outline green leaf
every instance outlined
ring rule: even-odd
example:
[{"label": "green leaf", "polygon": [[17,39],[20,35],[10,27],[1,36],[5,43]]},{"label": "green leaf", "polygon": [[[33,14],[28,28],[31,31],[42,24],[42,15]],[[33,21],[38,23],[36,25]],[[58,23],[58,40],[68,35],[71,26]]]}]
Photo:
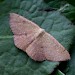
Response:
[{"label": "green leaf", "polygon": [[[54,9],[58,11],[59,11],[70,20],[75,24],[75,6],[73,6],[66,1],[68,0],[64,1],[66,0],[44,0],[48,5],[49,7],[44,8],[43,10],[48,10],[49,12],[50,9]],[[73,1],[72,3],[74,3]]]},{"label": "green leaf", "polygon": [[66,4],[59,9],[57,10],[59,11],[69,19],[74,23],[75,23],[74,20],[75,22],[75,7],[69,4]]},{"label": "green leaf", "polygon": [[58,71],[54,74],[57,75],[66,75],[59,70],[56,70]]},{"label": "green leaf", "polygon": [[58,9],[66,4],[68,2],[61,0],[44,0],[51,8],[55,8]]},{"label": "green leaf", "polygon": [[75,6],[75,0],[66,0],[66,1]]},{"label": "green leaf", "polygon": [[44,8],[44,10],[48,9],[49,11],[51,7],[52,8],[56,10],[65,5],[67,2],[62,0],[44,0],[44,1],[48,6]]},{"label": "green leaf", "polygon": [[56,11],[49,12],[43,11],[41,11],[37,10],[44,7],[48,7],[47,6],[44,2],[43,0],[9,0],[11,1],[7,0],[5,0],[1,3],[0,4],[0,75],[47,75],[52,73],[59,63],[59,62],[44,61],[42,62],[36,62],[29,58],[26,53],[20,50],[14,46],[13,37],[13,35],[9,26],[9,13],[12,12],[17,13],[29,19],[37,24],[41,27],[45,29],[46,31],[52,35],[67,49],[69,49],[70,45],[72,42],[74,30],[74,26],[72,25],[70,21],[60,14],[60,12]]},{"label": "green leaf", "polygon": [[74,75],[75,73],[75,39],[73,40],[74,42],[71,49],[70,54],[71,52],[71,60],[67,63],[67,67],[65,71],[66,75]]},{"label": "green leaf", "polygon": [[0,2],[3,2],[3,0],[0,0]]}]

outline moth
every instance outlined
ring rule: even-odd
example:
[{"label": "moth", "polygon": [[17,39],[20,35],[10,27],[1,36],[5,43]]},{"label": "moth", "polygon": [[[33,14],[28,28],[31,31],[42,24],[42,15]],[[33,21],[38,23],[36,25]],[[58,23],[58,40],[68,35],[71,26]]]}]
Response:
[{"label": "moth", "polygon": [[64,61],[70,59],[70,55],[68,51],[56,40],[53,36],[48,33],[43,29],[38,26],[38,25],[27,19],[19,15],[14,13],[10,13],[10,27],[14,35],[14,43],[16,47],[22,50],[27,53],[29,57],[36,61],[42,61],[46,60],[51,61]]}]

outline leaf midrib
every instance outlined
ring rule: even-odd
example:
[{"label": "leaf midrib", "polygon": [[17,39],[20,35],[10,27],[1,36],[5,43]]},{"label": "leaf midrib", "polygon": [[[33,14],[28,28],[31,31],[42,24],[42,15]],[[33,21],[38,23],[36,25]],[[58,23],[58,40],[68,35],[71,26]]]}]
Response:
[{"label": "leaf midrib", "polygon": [[13,34],[11,37],[11,35],[8,35],[4,36],[0,36],[0,39],[8,39],[13,38]]}]

